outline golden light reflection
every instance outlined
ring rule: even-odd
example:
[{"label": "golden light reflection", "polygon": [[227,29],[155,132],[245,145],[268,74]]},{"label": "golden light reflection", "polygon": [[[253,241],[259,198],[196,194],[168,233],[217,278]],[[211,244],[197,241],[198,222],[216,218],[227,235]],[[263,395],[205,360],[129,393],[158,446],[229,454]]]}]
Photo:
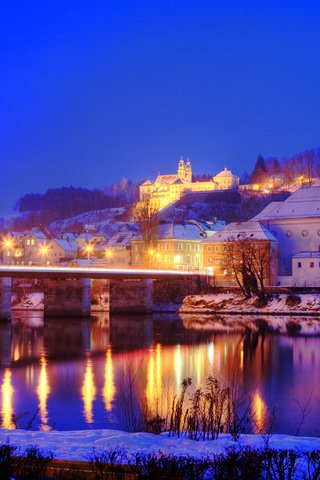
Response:
[{"label": "golden light reflection", "polygon": [[151,348],[149,351],[149,356],[147,370],[147,378],[146,393],[147,403],[150,410],[155,412],[159,407],[159,403],[161,399],[162,374],[161,353],[161,345],[157,344],[155,348]]},{"label": "golden light reflection", "polygon": [[15,345],[13,353],[13,361],[17,361],[21,358],[20,357],[19,345],[17,345],[19,344]]},{"label": "golden light reflection", "polygon": [[182,380],[182,363],[181,348],[180,344],[177,344],[174,351],[174,369],[175,373],[176,387],[180,387]]},{"label": "golden light reflection", "polygon": [[113,369],[112,354],[111,349],[112,348],[108,347],[106,354],[105,372],[104,381],[103,396],[106,410],[111,412],[112,407],[112,403],[115,396],[115,392],[114,375]]},{"label": "golden light reflection", "polygon": [[244,357],[243,342],[241,342],[240,347],[240,365],[239,365],[241,370],[243,370],[244,364]]},{"label": "golden light reflection", "polygon": [[13,409],[12,400],[14,390],[11,383],[11,373],[10,369],[6,369],[4,373],[3,382],[1,387],[2,395],[2,410],[1,408],[2,423],[1,427],[7,429],[15,429],[16,427],[13,421],[14,413]]},{"label": "golden light reflection", "polygon": [[208,345],[208,350],[207,355],[210,366],[212,368],[214,364],[214,344],[215,343],[211,342]]},{"label": "golden light reflection", "polygon": [[48,379],[46,358],[43,355],[40,360],[41,367],[38,384],[37,390],[37,394],[39,399],[39,410],[41,423],[40,428],[41,430],[46,431],[51,430],[51,428],[48,424],[49,419],[48,414],[47,405],[48,397],[50,393],[50,388]]},{"label": "golden light reflection", "polygon": [[196,382],[197,386],[201,386],[202,382],[203,367],[202,360],[202,349],[198,348],[196,354]]},{"label": "golden light reflection", "polygon": [[254,421],[255,433],[264,433],[268,422],[268,410],[266,405],[259,391],[257,390],[254,395],[252,404]]},{"label": "golden light reflection", "polygon": [[84,414],[86,422],[90,424],[94,422],[92,406],[96,396],[96,389],[94,383],[94,379],[92,363],[89,357],[86,363],[86,367],[82,389],[82,397],[84,405]]}]

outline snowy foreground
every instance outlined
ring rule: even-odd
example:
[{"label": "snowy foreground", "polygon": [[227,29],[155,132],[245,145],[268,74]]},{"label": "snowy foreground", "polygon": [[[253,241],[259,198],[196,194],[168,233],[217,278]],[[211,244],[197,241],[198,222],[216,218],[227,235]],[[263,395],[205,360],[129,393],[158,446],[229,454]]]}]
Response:
[{"label": "snowy foreground", "polygon": [[[129,456],[137,452],[153,453],[162,452],[178,456],[189,455],[195,457],[199,457],[211,454],[221,453],[229,446],[249,446],[258,448],[264,446],[264,438],[258,435],[241,435],[238,442],[233,441],[230,435],[223,434],[215,441],[196,441],[185,438],[168,437],[168,434],[157,435],[145,433],[130,433],[114,430],[53,431],[44,432],[38,431],[12,430],[0,430],[0,445],[8,441],[12,444],[24,448],[30,445],[36,445],[42,449],[52,451],[55,459],[86,461],[91,454],[94,447],[98,452],[116,447],[124,448]],[[320,438],[312,437],[303,437],[275,434],[270,441],[270,447],[278,449],[298,449],[304,451],[311,451],[320,448]]]}]

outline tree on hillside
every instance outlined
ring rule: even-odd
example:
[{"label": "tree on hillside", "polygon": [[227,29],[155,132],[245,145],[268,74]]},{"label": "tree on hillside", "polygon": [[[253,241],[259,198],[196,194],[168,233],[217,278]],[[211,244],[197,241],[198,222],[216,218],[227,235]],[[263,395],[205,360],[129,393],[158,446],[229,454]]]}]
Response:
[{"label": "tree on hillside", "polygon": [[264,158],[260,155],[259,155],[255,164],[254,170],[253,171],[251,175],[251,183],[254,184],[262,185],[263,184],[267,181],[268,177],[268,173]]},{"label": "tree on hillside", "polygon": [[265,282],[268,278],[270,274],[271,264],[271,248],[269,242],[261,241],[251,241],[243,235],[241,238],[231,237],[226,244],[226,267],[233,271],[236,281],[246,299],[254,296],[258,297],[262,302],[265,298]]}]

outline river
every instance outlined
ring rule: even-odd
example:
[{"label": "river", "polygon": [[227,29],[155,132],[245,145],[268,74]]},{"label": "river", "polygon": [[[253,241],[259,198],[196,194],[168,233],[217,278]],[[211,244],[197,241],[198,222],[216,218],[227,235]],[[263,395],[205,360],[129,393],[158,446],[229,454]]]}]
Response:
[{"label": "river", "polygon": [[253,431],[259,431],[265,425],[272,426],[274,432],[307,435],[320,435],[320,337],[293,337],[271,334],[215,332],[204,317],[169,315],[139,316],[110,316],[106,314],[96,314],[90,319],[55,319],[43,320],[43,312],[13,312],[13,323],[0,325],[0,411],[2,428],[58,429],[62,430],[107,428],[122,429],[128,428],[129,404],[139,404],[151,414],[169,412],[173,394],[179,391],[182,380],[190,376],[194,387],[204,386],[210,373],[226,383],[236,377],[242,397],[251,401],[250,422]]}]

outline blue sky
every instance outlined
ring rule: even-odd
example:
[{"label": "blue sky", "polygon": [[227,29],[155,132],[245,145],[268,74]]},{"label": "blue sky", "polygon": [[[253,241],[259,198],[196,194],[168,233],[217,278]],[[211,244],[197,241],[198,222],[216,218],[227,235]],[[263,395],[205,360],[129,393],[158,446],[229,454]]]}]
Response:
[{"label": "blue sky", "polygon": [[126,176],[136,181],[173,171],[181,154],[190,157],[195,173],[216,173],[226,165],[240,174],[245,170],[251,170],[258,155],[283,157],[319,145],[320,119],[320,37],[319,33],[320,5],[315,1],[178,0],[28,1],[5,1],[0,4],[0,159],[1,165],[0,186],[1,198],[0,213],[8,211],[18,197],[28,192],[41,192],[52,186],[70,185],[102,188]]}]

